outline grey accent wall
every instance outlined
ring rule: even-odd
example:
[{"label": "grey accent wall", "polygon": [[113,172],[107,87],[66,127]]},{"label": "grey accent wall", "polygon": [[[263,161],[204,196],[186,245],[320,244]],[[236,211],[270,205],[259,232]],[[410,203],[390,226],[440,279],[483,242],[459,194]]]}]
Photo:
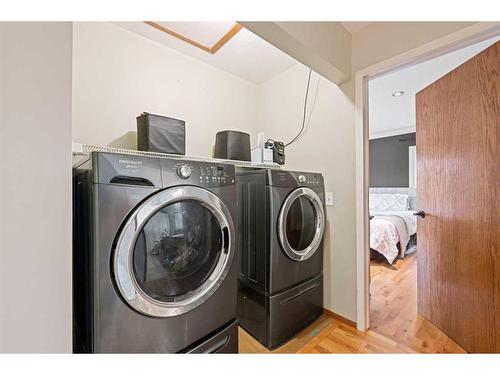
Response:
[{"label": "grey accent wall", "polygon": [[370,187],[409,187],[409,154],[408,147],[416,145],[415,133],[408,133],[395,136],[381,138],[370,140],[369,145],[370,169]]}]

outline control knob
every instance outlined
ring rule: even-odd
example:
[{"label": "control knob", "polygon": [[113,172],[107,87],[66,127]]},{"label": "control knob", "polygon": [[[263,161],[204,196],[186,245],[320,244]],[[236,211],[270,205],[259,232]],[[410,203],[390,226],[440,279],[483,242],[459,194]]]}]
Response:
[{"label": "control knob", "polygon": [[183,164],[177,168],[177,175],[182,178],[185,179],[189,178],[191,175],[191,173],[192,171],[190,166]]},{"label": "control knob", "polygon": [[298,177],[298,181],[301,183],[305,183],[306,181],[306,177],[303,175],[299,175]]}]

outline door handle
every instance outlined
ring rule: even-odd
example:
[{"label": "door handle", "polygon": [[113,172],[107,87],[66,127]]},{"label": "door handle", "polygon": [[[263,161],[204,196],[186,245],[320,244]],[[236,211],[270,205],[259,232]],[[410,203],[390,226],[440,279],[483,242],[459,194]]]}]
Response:
[{"label": "door handle", "polygon": [[420,218],[425,218],[426,216],[426,215],[425,211],[419,210],[421,211],[419,211],[415,213],[413,213],[413,215],[418,216],[422,217]]},{"label": "door handle", "polygon": [[229,250],[229,231],[228,227],[224,227],[222,230],[222,241],[223,241],[222,245],[224,253],[227,254]]}]

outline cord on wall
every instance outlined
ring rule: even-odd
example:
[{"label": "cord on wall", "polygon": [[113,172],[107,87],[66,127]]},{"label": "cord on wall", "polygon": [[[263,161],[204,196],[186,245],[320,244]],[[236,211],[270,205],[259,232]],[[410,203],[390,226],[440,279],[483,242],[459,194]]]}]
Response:
[{"label": "cord on wall", "polygon": [[[302,137],[308,130],[311,119],[312,114],[315,106],[321,80],[321,76],[318,75],[318,78],[315,91],[313,103],[309,112],[309,116],[307,116],[307,123],[306,121],[307,105],[308,101],[309,91],[311,81],[312,69],[310,69],[308,74],[308,78],[305,96],[304,103],[303,113],[302,124],[301,128],[298,134],[289,142],[284,145],[285,147],[290,145]],[[271,146],[271,148],[275,148],[274,144],[276,141],[272,139],[268,139],[266,143],[269,143]]]},{"label": "cord on wall", "polygon": [[285,148],[286,147],[290,145],[297,140],[303,135],[303,132],[305,127],[305,123],[307,106],[308,96],[311,78],[312,70],[311,68],[309,71],[307,84],[304,102],[303,115],[302,125],[300,130],[298,134],[289,142],[285,144]]}]

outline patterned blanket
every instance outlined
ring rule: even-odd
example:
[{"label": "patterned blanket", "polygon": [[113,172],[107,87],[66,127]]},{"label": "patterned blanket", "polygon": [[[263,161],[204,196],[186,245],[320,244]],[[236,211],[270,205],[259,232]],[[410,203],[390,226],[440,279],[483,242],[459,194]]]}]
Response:
[{"label": "patterned blanket", "polygon": [[[382,212],[370,212],[374,217],[370,222],[370,247],[380,253],[392,264],[398,256],[405,257],[405,251],[412,235],[416,233],[416,217],[412,214],[416,211],[384,211]],[[398,250],[397,243],[401,244]]]}]

